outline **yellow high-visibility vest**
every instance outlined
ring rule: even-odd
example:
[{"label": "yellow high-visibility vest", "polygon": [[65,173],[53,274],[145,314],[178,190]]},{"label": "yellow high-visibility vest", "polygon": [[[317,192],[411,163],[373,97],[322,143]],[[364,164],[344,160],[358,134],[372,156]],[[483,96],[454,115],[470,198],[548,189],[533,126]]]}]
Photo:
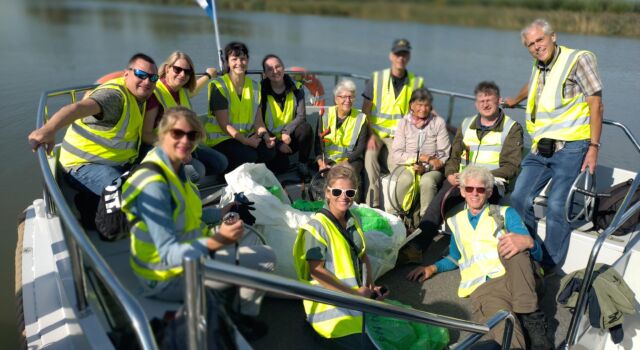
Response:
[{"label": "yellow high-visibility vest", "polygon": [[366,120],[366,115],[360,112],[356,109],[352,108],[350,114],[342,124],[340,128],[337,128],[337,107],[335,106],[330,108],[326,114],[322,118],[323,126],[323,130],[331,129],[330,133],[323,138],[331,141],[325,147],[326,156],[337,163],[347,159],[355,147],[359,136],[363,129],[363,126]]},{"label": "yellow high-visibility vest", "polygon": [[591,54],[587,51],[580,51],[560,46],[559,54],[549,73],[547,74],[545,83],[536,105],[535,98],[538,93],[538,82],[540,71],[534,62],[530,81],[526,111],[526,128],[532,139],[532,149],[536,149],[539,139],[546,138],[567,141],[585,140],[590,138],[591,134],[590,121],[590,109],[583,92],[572,98],[564,98],[563,89],[572,70],[581,54]]},{"label": "yellow high-visibility vest", "polygon": [[[265,116],[265,120],[266,128],[278,137],[280,137],[282,133],[282,129],[294,119],[296,115],[296,101],[294,91],[293,89],[287,93],[283,108],[276,102],[273,96],[269,95],[267,97]],[[296,82],[296,89],[301,88],[301,82]]]},{"label": "yellow high-visibility vest", "polygon": [[[325,268],[333,274],[343,284],[352,289],[358,289],[360,285],[351,256],[349,244],[330,219],[321,213],[316,213],[311,221],[300,228],[293,248],[294,262],[298,277],[302,281],[316,285],[320,283],[311,278],[309,265],[306,259],[305,242],[305,232],[309,232],[313,237],[328,248],[331,261],[325,261]],[[333,306],[308,300],[304,300],[303,302],[308,321],[318,334],[326,338],[337,338],[362,332],[362,312]],[[362,247],[357,256],[362,257],[366,250],[365,239],[360,225],[355,215],[351,211],[356,229],[362,241]]]},{"label": "yellow high-visibility vest", "polygon": [[170,89],[162,80],[158,80],[156,84],[156,88],[154,90],[154,94],[159,102],[163,108],[165,110],[171,107],[179,106],[183,106],[187,108],[191,109],[192,107],[187,89],[183,87],[178,90],[179,98],[179,102],[175,100],[169,89]]},{"label": "yellow high-visibility vest", "polygon": [[423,87],[424,83],[423,77],[417,77],[412,73],[407,71],[408,79],[398,96],[395,96],[390,69],[373,72],[373,95],[370,122],[373,132],[381,138],[393,137],[398,123],[409,110],[409,101],[413,90]]},{"label": "yellow high-visibility vest", "polygon": [[[226,74],[211,81],[208,86],[208,93],[210,97],[213,88],[217,88],[228,101],[228,113],[229,123],[239,132],[244,135],[248,134],[254,129],[255,115],[260,104],[260,89],[259,84],[246,77],[240,98],[235,90],[234,86],[228,74]],[[205,124],[205,130],[207,134],[206,145],[213,146],[230,138],[230,135],[220,127],[209,104],[208,118]]]},{"label": "yellow high-visibility vest", "polygon": [[191,244],[191,241],[208,236],[208,228],[202,220],[202,206],[197,188],[189,179],[182,182],[171,166],[165,163],[159,154],[160,150],[156,148],[149,152],[142,162],[151,162],[158,165],[163,171],[168,181],[160,174],[149,169],[141,169],[133,173],[124,184],[122,194],[123,199],[122,210],[127,216],[129,222],[134,223],[130,230],[131,243],[130,248],[130,264],[134,272],[143,279],[155,281],[165,281],[180,275],[183,271],[182,265],[168,265],[161,257],[148,231],[146,223],[138,217],[136,212],[132,211],[133,203],[148,184],[158,181],[168,184],[175,208],[172,214],[174,224],[172,228],[180,244]]},{"label": "yellow high-visibility vest", "polygon": [[92,163],[113,166],[119,166],[131,163],[137,158],[141,135],[146,101],[140,109],[135,96],[125,87],[124,76],[109,81],[97,87],[95,91],[103,89],[112,89],[119,92],[123,99],[123,110],[119,120],[114,127],[108,130],[97,130],[84,123],[82,119],[74,121],[68,128],[63,140],[59,160],[62,166],[66,168],[87,163]]},{"label": "yellow high-visibility vest", "polygon": [[[458,263],[460,269],[461,279],[459,286],[458,293],[459,297],[467,297],[472,293],[489,278],[497,278],[504,275],[506,271],[500,260],[497,247],[500,234],[494,236],[497,227],[495,221],[490,215],[488,206],[485,206],[475,230],[469,221],[468,214],[468,210],[463,210],[447,220],[450,228],[452,229],[456,244],[461,255],[461,257]],[[500,213],[504,218],[507,207],[505,206],[500,208]]]},{"label": "yellow high-visibility vest", "polygon": [[473,165],[481,166],[490,170],[494,170],[500,168],[500,152],[511,129],[516,122],[505,114],[503,120],[503,127],[501,132],[494,131],[490,131],[480,140],[477,135],[477,129],[470,128],[476,121],[477,116],[468,117],[463,120],[461,128],[463,137],[463,143],[465,146],[462,153],[459,171],[462,172],[466,166]]}]

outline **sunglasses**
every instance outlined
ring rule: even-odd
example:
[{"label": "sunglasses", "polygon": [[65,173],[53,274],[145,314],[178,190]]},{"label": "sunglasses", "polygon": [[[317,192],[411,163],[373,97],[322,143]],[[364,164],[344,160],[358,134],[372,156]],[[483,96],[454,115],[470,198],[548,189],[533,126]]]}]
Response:
[{"label": "sunglasses", "polygon": [[349,198],[353,198],[356,194],[356,190],[354,189],[345,189],[345,190],[338,188],[328,188],[331,192],[332,196],[336,197],[340,197],[343,193]]},{"label": "sunglasses", "polygon": [[479,194],[483,194],[486,192],[486,188],[484,187],[465,186],[464,185],[464,189],[466,193],[470,193],[474,192],[474,190]]},{"label": "sunglasses", "polygon": [[192,71],[193,71],[192,69],[184,68],[178,66],[172,65],[171,67],[174,73],[177,75],[181,74],[183,71],[185,74],[186,75],[191,75]]},{"label": "sunglasses", "polygon": [[129,68],[130,71],[133,71],[133,74],[138,78],[142,80],[144,80],[148,78],[150,81],[155,83],[159,78],[158,74],[151,74],[145,71],[139,69]]},{"label": "sunglasses", "polygon": [[195,141],[199,135],[199,132],[194,130],[190,131],[186,131],[179,129],[170,129],[169,131],[171,135],[172,138],[176,140],[180,140],[181,139],[186,135],[189,141]]}]

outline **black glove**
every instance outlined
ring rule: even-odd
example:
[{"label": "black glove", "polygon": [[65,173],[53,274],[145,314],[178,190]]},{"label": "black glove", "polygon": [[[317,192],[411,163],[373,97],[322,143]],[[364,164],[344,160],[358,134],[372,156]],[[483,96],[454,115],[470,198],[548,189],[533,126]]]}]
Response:
[{"label": "black glove", "polygon": [[239,214],[240,218],[245,224],[252,225],[254,224],[256,220],[255,216],[254,216],[249,212],[256,209],[252,206],[256,203],[250,201],[242,192],[234,194],[234,200],[230,206],[222,211],[231,212],[235,212]]}]

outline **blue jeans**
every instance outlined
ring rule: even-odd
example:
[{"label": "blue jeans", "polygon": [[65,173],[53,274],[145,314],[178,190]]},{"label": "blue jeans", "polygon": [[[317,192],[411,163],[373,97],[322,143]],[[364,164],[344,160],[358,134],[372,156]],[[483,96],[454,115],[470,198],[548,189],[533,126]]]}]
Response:
[{"label": "blue jeans", "polygon": [[223,174],[228,165],[228,161],[225,155],[218,151],[217,151],[210,147],[200,144],[195,150],[192,154],[194,159],[199,160],[203,165],[206,171],[206,175],[216,175]]},{"label": "blue jeans", "polygon": [[511,196],[511,205],[517,210],[531,234],[537,237],[537,223],[534,216],[533,201],[549,181],[554,180],[547,191],[546,232],[543,247],[543,264],[550,265],[561,264],[566,257],[569,245],[572,228],[565,218],[564,205],[571,187],[579,173],[586,153],[588,149],[589,140],[566,142],[564,148],[556,152],[549,158],[531,153],[524,158],[521,164],[521,171],[515,184],[515,188]]},{"label": "blue jeans", "polygon": [[71,185],[79,190],[94,193],[95,195],[100,196],[104,188],[109,185],[126,170],[125,166],[111,166],[92,163],[88,163],[72,170],[67,173]]}]

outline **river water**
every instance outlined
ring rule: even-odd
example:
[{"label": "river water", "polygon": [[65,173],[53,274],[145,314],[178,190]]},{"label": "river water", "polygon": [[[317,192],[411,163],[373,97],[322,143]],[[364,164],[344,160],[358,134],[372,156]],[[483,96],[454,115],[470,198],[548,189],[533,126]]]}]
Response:
[{"label": "river water", "polygon": [[[14,348],[16,343],[13,293],[13,261],[15,242],[16,218],[27,205],[41,194],[41,180],[35,158],[28,148],[25,135],[34,127],[38,100],[42,91],[91,83],[103,74],[124,68],[127,58],[137,51],[145,52],[160,62],[174,50],[179,49],[192,55],[198,70],[217,65],[215,42],[212,23],[198,7],[170,7],[63,0],[54,2],[0,0],[0,70],[3,83],[0,87],[0,147],[5,163],[0,169],[3,184],[0,205],[2,241],[0,271],[0,338],[4,348]],[[388,66],[387,55],[393,38],[408,37],[413,47],[410,69],[425,76],[428,86],[470,94],[480,80],[494,80],[502,89],[504,96],[514,95],[529,77],[531,58],[519,41],[519,32],[395,22],[379,22],[341,18],[221,11],[219,15],[220,38],[223,43],[233,40],[243,41],[249,46],[252,60],[249,68],[258,69],[263,54],[274,53],[280,55],[288,66],[303,66],[309,69],[344,71],[363,74]],[[605,118],[625,122],[635,135],[640,136],[637,101],[640,96],[640,71],[637,66],[640,55],[640,40],[573,35],[559,33],[559,42],[567,46],[590,50],[597,55],[604,86]],[[639,159],[621,132],[606,128],[602,140],[601,163],[639,171]],[[468,104],[457,119],[472,111]],[[446,106],[436,100],[436,107],[445,112]],[[522,113],[513,113],[522,123]]]}]

